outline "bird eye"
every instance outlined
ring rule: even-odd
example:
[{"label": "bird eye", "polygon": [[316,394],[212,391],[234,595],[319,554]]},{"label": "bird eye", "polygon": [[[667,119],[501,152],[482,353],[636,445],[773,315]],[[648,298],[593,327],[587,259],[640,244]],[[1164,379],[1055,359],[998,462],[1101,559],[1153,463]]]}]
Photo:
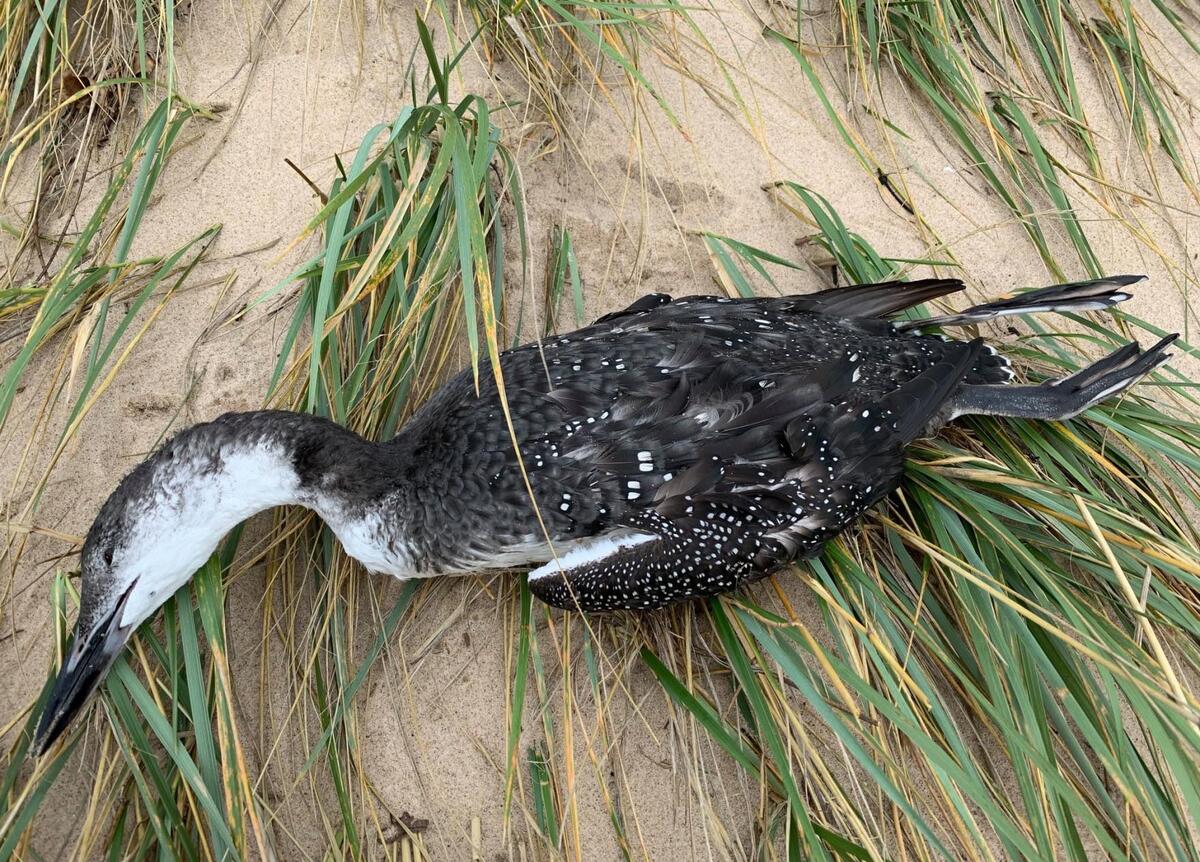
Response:
[{"label": "bird eye", "polygon": [[113,549],[110,547],[104,550],[103,555],[103,559],[106,566],[111,566],[113,561]]}]

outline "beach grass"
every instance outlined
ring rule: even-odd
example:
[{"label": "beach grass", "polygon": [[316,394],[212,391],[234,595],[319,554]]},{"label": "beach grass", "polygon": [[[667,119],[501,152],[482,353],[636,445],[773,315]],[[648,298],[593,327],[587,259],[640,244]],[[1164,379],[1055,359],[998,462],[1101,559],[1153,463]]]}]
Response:
[{"label": "beach grass", "polygon": [[[836,542],[800,575],[816,594],[826,630],[816,631],[794,611],[789,589],[760,589],[750,598],[715,599],[707,612],[736,681],[732,699],[749,703],[749,714],[719,710],[732,696],[721,687],[687,686],[672,668],[689,665],[677,649],[668,661],[648,647],[643,656],[673,702],[772,792],[799,858],[889,858],[902,846],[919,854],[952,858],[1194,858],[1200,755],[1194,680],[1198,559],[1194,521],[1200,448],[1195,412],[1195,386],[1178,372],[1165,370],[1132,395],[1066,423],[978,420],[914,447],[905,485],[865,530]],[[1133,334],[1154,339],[1157,329],[1119,312],[1115,326],[1078,318],[1073,334],[1031,327],[1006,347],[1023,374],[1034,381],[1072,372]],[[912,262],[886,260],[844,225],[832,205],[810,189],[786,187],[849,284],[902,276]]]},{"label": "beach grass", "polygon": [[[521,230],[509,237],[500,218],[500,206],[511,206],[520,225],[523,218],[519,181],[485,102],[474,95],[452,102],[446,85],[454,63],[439,59],[422,24],[422,33],[432,71],[426,101],[413,104],[391,123],[371,130],[329,191],[328,200],[307,229],[321,234],[321,251],[294,276],[302,283],[275,383],[274,403],[334,418],[373,439],[387,439],[463,357],[482,375],[495,374],[506,285],[523,277],[506,269],[505,244],[526,244]],[[380,841],[393,813],[380,810],[363,770],[355,694],[375,659],[389,653],[388,644],[417,590],[417,581],[404,588],[389,609],[381,606],[389,585],[368,582],[317,521],[298,512],[282,513],[267,552],[269,589],[264,629],[286,632],[281,655],[268,658],[294,668],[295,697],[312,701],[285,709],[302,723],[314,715],[318,724],[299,729],[304,739],[316,739],[303,769],[319,770],[336,792],[337,809],[326,811],[335,854],[357,858]],[[356,654],[356,633],[371,622],[380,628],[365,656]],[[261,726],[269,751],[284,727]],[[319,554],[296,554],[296,548],[315,544]],[[304,616],[295,610],[306,593]],[[277,620],[274,608],[287,609]]]},{"label": "beach grass", "polygon": [[[838,1],[835,23],[821,31],[802,15],[781,29],[765,28],[765,36],[788,47],[844,142],[889,195],[911,214],[923,231],[932,232],[907,187],[910,171],[895,169],[908,135],[889,115],[883,79],[901,80],[919,109],[934,121],[968,170],[977,176],[1019,224],[1049,273],[1060,279],[1069,271],[1100,275],[1099,260],[1086,224],[1097,216],[1122,227],[1139,245],[1159,259],[1182,289],[1189,290],[1196,278],[1190,267],[1164,247],[1163,235],[1173,231],[1161,173],[1170,169],[1194,202],[1197,198],[1198,165],[1188,130],[1190,105],[1177,83],[1193,58],[1172,53],[1154,28],[1165,19],[1195,50],[1195,14],[1173,0],[1153,4],[1163,18],[1156,22],[1129,0],[1066,0],[1049,4],[1024,0],[998,4],[959,0],[889,3]],[[1113,169],[1130,149],[1138,151],[1144,177]],[[842,63],[841,73],[820,75],[817,68]],[[1090,100],[1080,95],[1084,85],[1096,91]],[[936,188],[936,179],[919,177]]]},{"label": "beach grass", "polygon": [[[318,845],[330,859],[430,854],[370,784],[360,708],[371,675],[408,679],[411,657],[394,640],[428,607],[445,617],[424,642],[433,645],[472,602],[494,604],[506,635],[507,710],[492,729],[505,798],[502,831],[515,859],[594,859],[581,828],[580,797],[599,798],[617,857],[648,859],[656,824],[640,811],[623,743],[631,734],[667,748],[694,846],[711,859],[1200,859],[1200,704],[1195,695],[1200,625],[1200,430],[1194,384],[1169,366],[1121,398],[1064,424],[973,419],[913,448],[903,489],[818,559],[742,593],[655,614],[588,618],[541,607],[518,576],[453,586],[367,578],[311,516],[282,511],[253,543],[236,534],[118,660],[93,715],[36,765],[26,758],[30,733],[48,689],[0,720],[10,746],[0,761],[0,858],[33,858],[33,832],[66,765],[83,747],[92,766],[86,813],[57,854],[62,858],[290,858]],[[519,171],[485,98],[452,95],[458,54],[444,59],[421,24],[426,74],[411,76],[412,105],[372,130],[343,162],[294,247],[318,249],[262,301],[292,303],[268,402],[333,418],[376,440],[390,437],[449,373],[468,363],[477,375],[496,375],[495,356],[524,330],[568,330],[581,322],[588,280],[568,226],[553,231],[545,274],[532,273]],[[1085,57],[1156,179],[1164,165],[1191,191],[1197,174],[1174,91],[1147,18],[1128,2],[838,2],[832,18],[841,37],[818,48],[803,25],[771,27],[762,38],[788,49],[844,143],[873,177],[891,174],[876,142],[899,135],[872,81],[897,75],[1012,215],[1050,274],[1099,274],[1100,264],[1075,199],[1099,205],[1189,284],[1192,271],[1161,248],[1113,176],[1075,84]],[[148,105],[84,230],[48,244],[37,226],[22,227],[21,259],[44,244],[53,264],[0,286],[0,323],[22,333],[0,381],[1,424],[34,356],[56,355],[46,405],[66,401],[66,416],[47,407],[27,451],[53,451],[50,466],[36,459],[39,492],[88,411],[107,390],[171,296],[193,273],[218,228],[160,256],[133,259],[131,249],[162,167],[196,109],[173,92],[147,45],[172,45],[173,17],[136,1],[125,36],[91,48],[90,67],[120,71],[86,86],[165,96]],[[608,87],[607,68],[678,124],[677,110],[645,73],[638,54],[663,36],[662,17],[690,14],[674,4],[470,4],[462,45],[477,37],[520,67],[550,113],[564,111],[580,69]],[[48,35],[66,13],[62,3],[34,22],[11,0],[1,61],[10,141],[71,140],[78,160],[98,145],[65,120],[72,92],[63,70],[87,66]],[[820,192],[783,178],[766,189],[844,284],[907,277],[919,266],[956,274],[961,265],[914,208],[911,213],[933,250],[927,257],[892,257],[866,240]],[[1034,382],[1071,372],[1117,344],[1163,334],[1149,323],[1119,311],[1050,328],[1028,319],[1002,338],[1022,377]],[[226,598],[251,565],[266,567],[259,645],[261,699],[240,711],[228,662]],[[715,284],[731,296],[776,292],[787,270],[810,266],[731,235],[704,233]],[[48,583],[58,666],[78,599],[76,581],[60,569]],[[1195,49],[1200,25],[1186,4],[1153,0],[1155,11]],[[296,805],[313,815],[315,835],[293,834]],[[832,80],[821,61],[837,50],[850,76]],[[652,697],[667,727],[651,727],[640,713]],[[265,682],[283,667],[288,682],[282,695]],[[10,532],[10,559],[20,559],[22,534]],[[37,493],[14,523],[32,524]],[[846,111],[848,91],[870,110]]]}]

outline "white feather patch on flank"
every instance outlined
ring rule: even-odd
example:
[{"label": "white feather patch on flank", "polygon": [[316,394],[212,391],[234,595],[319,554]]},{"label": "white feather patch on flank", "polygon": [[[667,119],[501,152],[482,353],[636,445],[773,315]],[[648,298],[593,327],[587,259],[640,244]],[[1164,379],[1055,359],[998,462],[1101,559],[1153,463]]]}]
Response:
[{"label": "white feather patch on flank", "polygon": [[535,580],[595,562],[601,561],[626,549],[657,540],[657,536],[645,533],[625,532],[607,534],[595,539],[583,540],[549,562],[529,573],[529,580]]}]

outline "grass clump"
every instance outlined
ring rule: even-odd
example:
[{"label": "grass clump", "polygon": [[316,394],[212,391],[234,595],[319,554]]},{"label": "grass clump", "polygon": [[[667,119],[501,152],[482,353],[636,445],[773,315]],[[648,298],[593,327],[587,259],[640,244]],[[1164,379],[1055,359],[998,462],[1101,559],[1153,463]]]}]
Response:
[{"label": "grass clump", "polygon": [[[363,431],[390,436],[397,428],[419,368],[432,350],[439,368],[448,359],[444,345],[430,337],[448,338],[455,333],[435,331],[448,311],[461,308],[472,364],[478,368],[481,346],[488,357],[498,353],[497,314],[504,292],[503,231],[498,219],[498,194],[508,193],[520,200],[515,178],[484,100],[471,95],[452,106],[440,82],[433,101],[408,108],[391,124],[377,126],[365,136],[349,168],[340,168],[327,202],[304,231],[324,231],[323,254],[307,262],[294,277],[304,285],[276,375],[277,389],[303,385],[303,398],[297,405],[353,425],[357,410],[373,419]],[[312,327],[311,343],[299,347],[296,341],[303,327]],[[357,315],[365,306],[373,313],[369,329]],[[461,292],[448,287],[461,278]],[[297,350],[303,361],[290,358]]]},{"label": "grass clump", "polygon": [[[1188,102],[1164,65],[1168,57],[1151,23],[1127,2],[1072,0],[1051,4],[1022,0],[999,4],[962,0],[919,0],[909,3],[839,2],[836,6],[837,42],[848,46],[845,92],[830,95],[808,56],[813,42],[802,22],[792,34],[767,33],[790,48],[847,146],[927,231],[929,226],[914,209],[902,170],[889,170],[867,141],[878,140],[893,154],[902,148],[906,134],[889,120],[882,77],[892,74],[904,83],[968,166],[1020,226],[1051,275],[1060,279],[1079,267],[1093,277],[1101,273],[1100,259],[1085,225],[1095,211],[1119,223],[1186,283],[1194,278],[1166,252],[1139,209],[1149,204],[1168,221],[1175,193],[1160,175],[1163,155],[1191,204],[1197,198],[1197,163],[1186,134]],[[1145,179],[1113,175],[1113,165],[1124,152],[1096,128],[1103,118],[1088,114],[1087,102],[1107,106],[1123,128],[1117,132],[1137,144]],[[1190,43],[1200,29],[1164,0],[1158,9]],[[1088,74],[1099,84],[1101,99],[1085,99],[1079,87]],[[1062,239],[1073,254],[1074,262],[1059,259]],[[848,103],[863,107],[844,111],[835,106]]]},{"label": "grass clump", "polygon": [[[100,706],[54,755],[26,768],[28,741],[50,683],[22,719],[25,725],[8,755],[0,795],[0,848],[25,847],[33,817],[89,726],[100,730],[92,755],[99,777],[90,792],[87,821],[65,856],[88,859],[99,849],[122,855],[194,859],[286,856],[293,849],[290,830],[279,829],[267,798],[287,797],[292,785],[275,790],[268,777],[284,737],[299,739],[306,750],[291,779],[309,785],[333,854],[357,859],[388,840],[393,813],[380,808],[365,780],[354,698],[410,607],[417,583],[403,587],[388,609],[380,606],[388,584],[370,582],[355,571],[328,534],[299,512],[287,512],[259,552],[269,563],[262,666],[284,661],[293,672],[290,690],[296,699],[279,722],[264,701],[257,737],[239,725],[234,711],[225,638],[226,571],[232,566],[241,530],[164,610],[162,632],[147,624],[107,679]],[[322,249],[287,280],[301,285],[273,386],[277,403],[335,418],[374,438],[388,438],[441,376],[464,332],[471,358],[487,374],[498,348],[498,314],[505,284],[504,232],[498,216],[502,197],[521,203],[516,178],[484,100],[472,95],[451,103],[447,83],[453,62],[437,63],[427,31],[421,32],[432,62],[429,94],[367,133],[349,165],[340,164],[324,205],[300,237],[320,233]],[[60,660],[66,648],[68,608],[78,600],[73,583],[60,572],[53,586]],[[361,654],[354,636],[362,607],[371,615],[375,635]],[[166,273],[175,273],[188,247],[162,262],[163,271],[139,297],[145,303]],[[142,163],[134,200],[149,194],[159,168]],[[311,573],[303,568],[299,545],[320,548]],[[295,617],[298,593],[311,591],[308,618]],[[268,649],[282,631],[282,660]],[[107,360],[120,330],[97,353]],[[170,116],[156,112],[148,129]],[[170,152],[169,141],[147,153]],[[91,273],[75,265],[76,278]]]},{"label": "grass clump", "polygon": [[33,199],[24,225],[5,227],[19,236],[14,259],[20,272],[26,255],[36,256],[43,251],[42,225],[65,208],[71,215],[94,166],[97,149],[112,140],[121,116],[140,109],[137,96],[153,97],[163,83],[158,99],[174,95],[174,63],[172,51],[175,19],[174,5],[133,0],[90,0],[79,5],[60,0],[32,3],[25,0],[5,0],[0,5],[0,198],[8,192],[13,172],[24,155],[36,158]]},{"label": "grass clump", "polygon": [[[20,281],[11,269],[0,281],[0,325],[24,337],[0,379],[0,428],[4,425],[33,359],[63,334],[71,337],[57,342],[64,352],[50,384],[51,400],[45,405],[26,446],[26,457],[40,445],[52,445],[55,452],[20,520],[26,520],[36,506],[44,483],[86,414],[106,390],[129,355],[165,307],[171,295],[198,264],[221,228],[214,226],[168,254],[138,259],[132,256],[132,247],[174,143],[196,110],[173,99],[165,99],[149,114],[121,163],[114,168],[98,204],[73,241],[61,247],[62,261],[43,277]],[[71,398],[69,414],[55,441],[46,441],[48,415],[56,399]],[[53,252],[45,258],[48,266],[58,256]]]},{"label": "grass clump", "polygon": [[[772,793],[760,825],[797,858],[1048,858],[1197,859],[1193,824],[1200,813],[1200,705],[1188,683],[1198,669],[1196,602],[1200,561],[1191,513],[1200,501],[1200,428],[1151,397],[1157,388],[1191,416],[1195,408],[1194,387],[1168,368],[1126,396],[1064,424],[978,419],[914,447],[905,486],[868,524],[835,543],[804,572],[826,626],[818,631],[795,609],[796,593],[778,582],[748,598],[712,601],[708,615],[734,686],[686,684],[686,673],[701,680],[696,658],[648,645],[642,656],[678,710]],[[1126,338],[1125,328],[1153,336],[1153,327],[1122,313],[1115,328],[1082,318],[1077,336],[1033,330],[1006,344],[1007,352],[1033,380],[1070,373]],[[794,185],[790,192],[850,284],[897,277],[906,265],[886,260],[845,227],[827,200]]]},{"label": "grass clump", "polygon": [[[392,123],[372,128],[331,186],[327,202],[310,223],[308,232],[321,231],[323,249],[297,272],[301,287],[277,376],[274,398],[280,404],[334,418],[372,439],[388,439],[452,367],[462,338],[477,374],[496,374],[502,300],[508,278],[501,201],[513,204],[519,224],[523,218],[519,182],[485,101],[473,94],[451,103],[446,87],[454,62],[439,62],[422,27],[434,83],[426,100],[406,108]],[[325,820],[334,855],[360,856],[380,839],[391,815],[370,790],[363,769],[363,744],[353,697],[375,660],[384,652],[415,595],[417,582],[406,585],[388,610],[382,606],[389,584],[365,578],[318,523],[299,511],[281,514],[268,555],[267,631],[284,631],[282,657],[263,654],[264,666],[282,661],[290,670],[296,704],[287,709],[310,748],[302,772],[320,771],[320,781],[310,775],[314,806]],[[266,708],[261,729],[268,758],[289,722],[273,723]],[[365,624],[377,631],[365,656],[356,653],[355,633]],[[336,808],[323,803],[321,787],[333,787]],[[309,573],[303,564],[313,543],[319,550]],[[293,610],[303,604],[309,609],[304,616]]]},{"label": "grass clump", "polygon": [[663,19],[673,14],[687,15],[683,8],[674,2],[656,3],[632,2],[625,0],[587,0],[581,3],[563,3],[558,0],[517,0],[513,2],[483,2],[472,0],[465,9],[484,38],[482,46],[489,59],[504,58],[520,69],[536,99],[560,128],[568,101],[562,89],[573,82],[592,83],[611,101],[612,93],[601,72],[604,62],[612,64],[638,92],[643,92],[656,102],[676,126],[680,124],[671,108],[642,71],[640,56],[646,49],[653,50],[655,39],[663,33]]},{"label": "grass clump", "polygon": [[[444,0],[439,5],[449,29],[456,17],[466,22],[470,40],[478,37],[482,57],[490,70],[502,62],[515,69],[525,93],[505,89],[504,97],[524,123],[524,132],[539,139],[538,155],[547,154],[563,144],[580,165],[591,165],[596,156],[592,106],[604,106],[628,133],[630,146],[638,153],[661,143],[655,115],[664,117],[672,134],[691,139],[681,113],[686,107],[677,91],[680,78],[691,82],[710,95],[730,115],[740,117],[749,128],[761,125],[743,89],[746,74],[739,57],[731,58],[715,46],[705,26],[721,20],[714,7],[685,5],[673,0],[586,0],[569,3],[553,0],[462,0],[454,7]],[[649,177],[640,177],[644,193],[650,190]],[[541,126],[548,134],[533,133]]]}]

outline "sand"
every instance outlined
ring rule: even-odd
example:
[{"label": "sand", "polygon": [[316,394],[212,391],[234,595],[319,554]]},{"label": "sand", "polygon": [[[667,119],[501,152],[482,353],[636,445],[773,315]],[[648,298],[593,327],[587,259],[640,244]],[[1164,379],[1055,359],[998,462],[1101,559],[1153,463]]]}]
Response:
[{"label": "sand", "polygon": [[[261,309],[235,324],[205,332],[211,322],[278,283],[315,244],[280,255],[320,205],[284,158],[327,188],[335,154],[352,152],[368,127],[392,119],[406,100],[404,69],[416,41],[411,7],[369,3],[360,21],[347,5],[282,0],[264,36],[258,5],[193,0],[178,24],[176,48],[180,89],[190,100],[221,109],[214,120],[193,122],[164,176],[134,253],[151,254],[177,247],[213,223],[224,225],[211,254],[188,289],[172,300],[53,473],[33,525],[81,537],[110,488],[170,429],[232,410],[260,407],[288,316]],[[793,179],[830,199],[849,225],[890,256],[911,257],[944,253],[844,147],[786,49],[760,38],[761,27],[786,9],[718,0],[695,16],[722,57],[738,58],[732,74],[747,107],[732,107],[648,54],[646,72],[681,120],[678,128],[645,98],[635,111],[617,73],[566,87],[567,136],[554,137],[520,86],[519,70],[469,52],[455,87],[519,104],[496,117],[521,162],[532,247],[529,299],[541,285],[547,235],[555,224],[571,229],[585,282],[588,317],[620,307],[646,292],[691,293],[719,290],[699,230],[728,235],[789,258],[809,258],[811,267],[775,272],[780,292],[805,292],[828,286],[828,273],[804,237],[813,232],[764,193],[763,184]],[[514,602],[493,598],[512,589],[510,577],[446,581],[424,595],[359,698],[363,758],[374,793],[385,809],[429,820],[425,838],[434,858],[469,859],[473,818],[479,818],[484,859],[517,858],[531,825],[518,812],[507,840],[501,830],[506,688]],[[763,839],[750,831],[759,791],[711,750],[708,780],[725,779],[719,812],[701,811],[685,775],[673,768],[667,706],[644,670],[626,671],[617,647],[606,680],[621,691],[607,711],[608,758],[592,763],[589,754],[603,748],[589,686],[576,679],[578,838],[585,859],[619,858],[600,787],[620,796],[637,821],[627,825],[635,859],[747,858]],[[977,299],[1052,280],[1015,223],[906,92],[892,82],[883,92],[892,120],[912,136],[886,160],[905,178],[918,209],[958,261]],[[5,717],[34,696],[48,662],[47,584],[72,541],[38,535],[12,568],[0,642],[0,699]],[[304,743],[284,738],[263,766],[272,738],[251,743],[265,793],[284,821],[274,830],[283,858],[317,858],[324,842],[307,783],[291,786]],[[1147,272],[1152,278],[1132,302],[1133,310],[1166,329],[1185,326],[1179,279],[1100,212],[1087,228],[1107,270]],[[253,568],[237,579],[229,603],[232,666],[243,727],[254,736],[259,725],[262,571]],[[37,384],[50,370],[43,360],[0,437],[0,472],[10,511],[20,512],[43,454],[18,471],[18,459],[39,402]],[[88,759],[79,755],[66,771],[34,835],[38,852],[53,859],[69,839],[55,825],[74,822],[86,803]],[[1170,256],[1191,266],[1196,204],[1164,166],[1164,197],[1179,208],[1167,224],[1148,207],[1141,215]],[[1113,173],[1131,187],[1147,188],[1139,158],[1107,111],[1092,107]],[[278,716],[290,703],[287,683],[276,666],[267,669],[269,710]],[[798,581],[788,589],[816,631],[824,626],[811,597]],[[844,78],[839,54],[812,58],[831,82]],[[709,59],[692,51],[691,74],[716,79]],[[18,176],[5,211],[20,214],[22,184]],[[1099,83],[1083,74],[1079,85],[1096,106]],[[540,739],[538,722],[527,719],[522,748]],[[620,641],[622,629],[601,623],[601,638]],[[823,42],[833,42],[822,12],[815,25]],[[384,608],[399,588],[376,584]],[[84,197],[83,214],[101,189],[93,182]],[[554,692],[555,720],[562,727],[561,692]],[[1195,77],[1184,70],[1179,78],[1199,92]],[[856,98],[837,107],[861,112]]]}]

